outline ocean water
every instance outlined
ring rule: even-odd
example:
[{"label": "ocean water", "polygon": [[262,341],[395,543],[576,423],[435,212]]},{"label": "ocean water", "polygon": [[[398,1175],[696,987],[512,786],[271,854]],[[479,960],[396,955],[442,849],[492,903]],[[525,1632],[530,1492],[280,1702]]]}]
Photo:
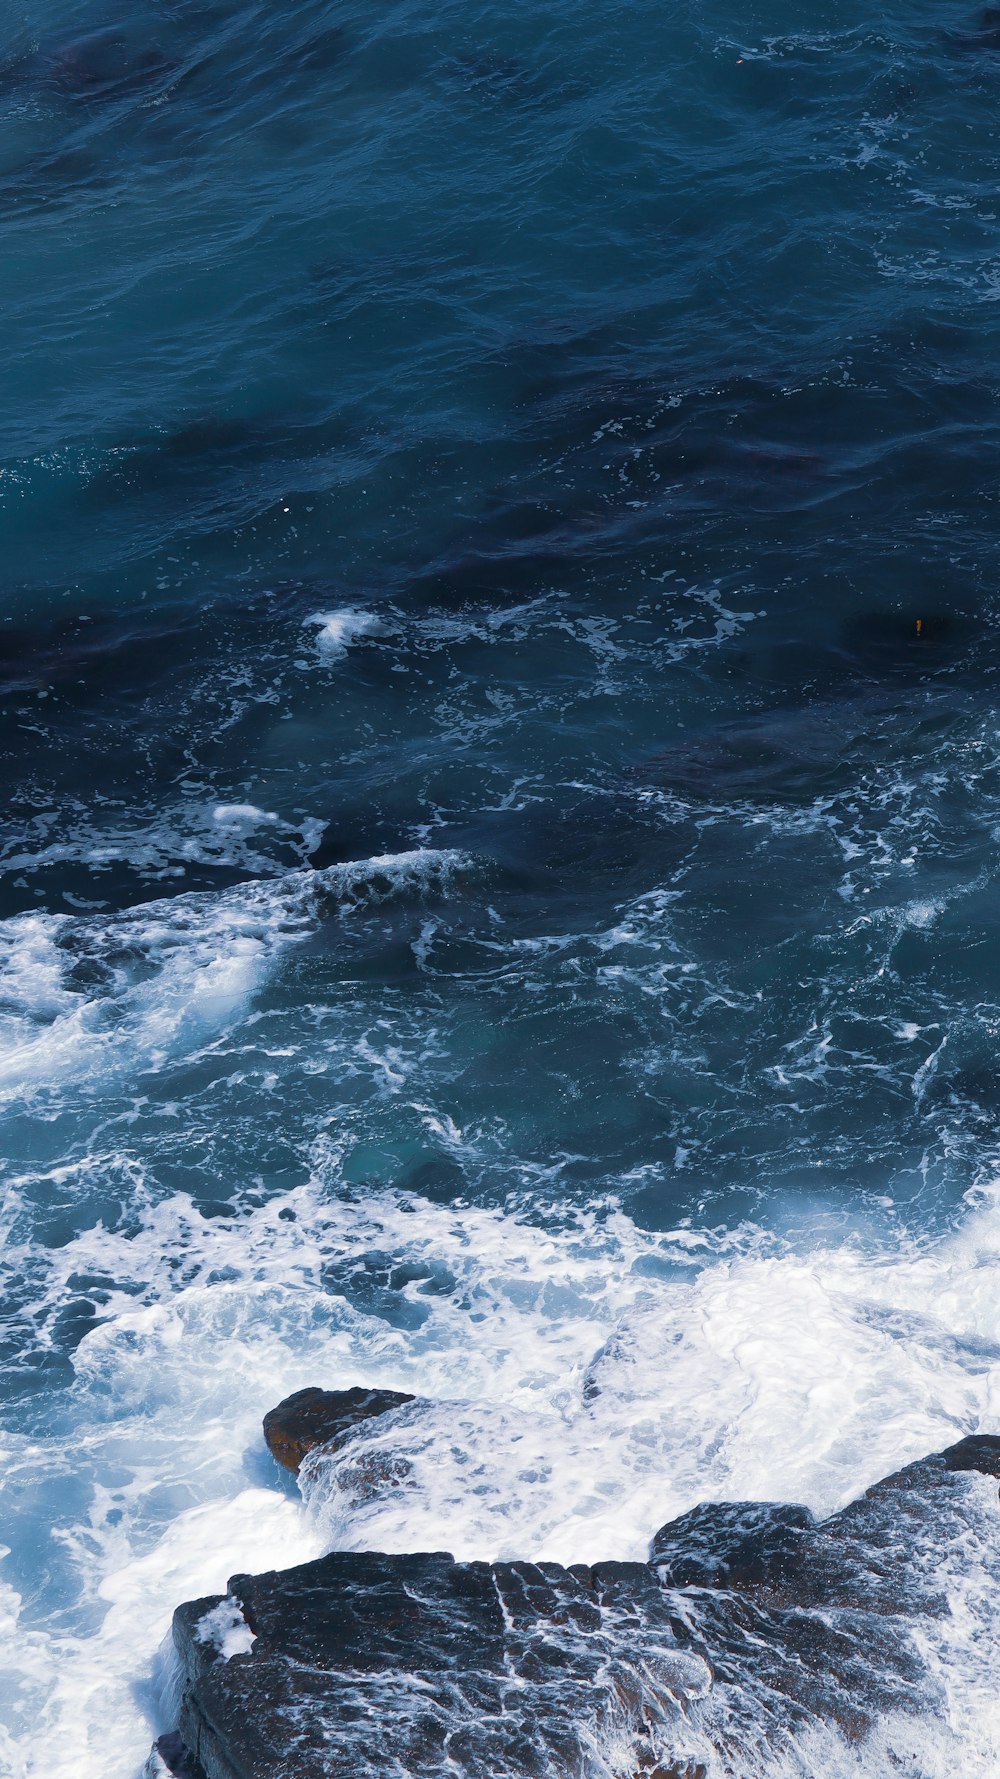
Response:
[{"label": "ocean water", "polygon": [[[8,0],[0,58],[3,405],[0,409],[0,861],[0,1151],[3,1168],[0,1771],[20,1779],[135,1779],[172,1711],[166,1636],[178,1601],[328,1548],[452,1549],[458,1556],[643,1557],[658,1525],[703,1499],[791,1498],[828,1512],[898,1465],[974,1430],[1000,1432],[1000,654],[1000,151],[996,131],[1000,18],[969,1],[601,7],[391,0]],[[873,1749],[824,1732],[749,1759],[746,1774],[991,1779],[1000,1761],[1000,1672],[986,1556],[943,1549],[939,1690]],[[348,1462],[295,1488],[262,1448],[261,1413],[303,1384],[400,1386],[430,1400],[395,1436],[410,1482],[378,1491]]]}]

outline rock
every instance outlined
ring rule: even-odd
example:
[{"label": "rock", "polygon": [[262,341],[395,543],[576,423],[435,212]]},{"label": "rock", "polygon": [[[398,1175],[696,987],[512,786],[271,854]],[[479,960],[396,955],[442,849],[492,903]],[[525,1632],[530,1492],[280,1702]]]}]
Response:
[{"label": "rock", "polygon": [[816,1522],[807,1508],[791,1505],[749,1502],[720,1504],[702,1504],[659,1530],[652,1541],[650,1561],[659,1568],[661,1580],[667,1585],[736,1588],[790,1579],[808,1558]]},{"label": "rock", "polygon": [[[232,1578],[231,1597],[257,1639],[249,1656],[221,1660],[213,1645],[199,1638],[199,1627],[218,1601],[199,1601],[178,1610],[174,1635],[186,1673],[181,1732],[211,1779],[330,1779],[384,1779],[385,1775],[419,1774],[424,1779],[588,1772],[587,1752],[598,1726],[667,1718],[680,1729],[681,1713],[708,1686],[708,1669],[672,1639],[656,1574],[646,1564],[607,1564],[575,1571],[544,1563],[458,1563],[448,1554],[337,1553],[290,1571]],[[621,1635],[623,1618],[641,1634],[630,1653]]]},{"label": "rock", "polygon": [[144,1779],[179,1779],[205,1779],[204,1769],[193,1755],[186,1749],[179,1732],[171,1732],[158,1738],[144,1770]]},{"label": "rock", "polygon": [[939,1457],[949,1471],[976,1471],[1000,1479],[1000,1438],[984,1435],[972,1435],[967,1437],[943,1451]]},{"label": "rock", "polygon": [[331,1392],[313,1386],[293,1393],[265,1415],[263,1423],[264,1436],[270,1452],[285,1468],[297,1472],[306,1454],[319,1445],[336,1450],[359,1424],[414,1401],[413,1395],[389,1390],[369,1390],[359,1387]]},{"label": "rock", "polygon": [[703,1779],[709,1772],[757,1770],[760,1749],[779,1762],[824,1724],[855,1745],[876,1726],[935,1711],[940,1699],[931,1654],[950,1623],[948,1562],[972,1550],[991,1584],[1000,1584],[1000,1540],[991,1537],[996,1495],[969,1472],[1000,1476],[1000,1439],[975,1437],[899,1471],[823,1522],[801,1507],[755,1503],[703,1504],[656,1533],[650,1563],[457,1562],[446,1553],[337,1552],[287,1571],[232,1577],[227,1595],[187,1603],[175,1613],[174,1638],[184,1671],[180,1736],[209,1779],[543,1779],[572,1774],[578,1779]]}]

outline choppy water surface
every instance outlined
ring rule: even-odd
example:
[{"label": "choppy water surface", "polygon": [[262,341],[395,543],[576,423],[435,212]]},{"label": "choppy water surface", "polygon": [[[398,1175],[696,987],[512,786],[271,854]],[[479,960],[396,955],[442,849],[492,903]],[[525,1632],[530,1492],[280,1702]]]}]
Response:
[{"label": "choppy water surface", "polygon": [[[159,1647],[176,1601],[332,1545],[577,1559],[644,1555],[654,1528],[702,1498],[790,1497],[829,1511],[886,1470],[973,1429],[1000,1430],[1000,1034],[997,407],[1000,359],[996,14],[965,5],[505,7],[314,0],[139,0],[131,7],[14,0],[2,44],[0,162],[4,400],[0,413],[0,745],[7,800],[0,883],[0,1115],[6,1183],[3,1384],[4,1770],[56,1779],[134,1779],[166,1718]],[[260,1413],[305,1382],[397,1384],[443,1403],[411,1431],[411,1486],[378,1495],[346,1473],[302,1507],[260,1448]],[[957,1638],[904,1753],[846,1748],[832,1732],[801,1746],[796,1773],[994,1774],[1000,1736],[980,1570],[942,1551]]]}]

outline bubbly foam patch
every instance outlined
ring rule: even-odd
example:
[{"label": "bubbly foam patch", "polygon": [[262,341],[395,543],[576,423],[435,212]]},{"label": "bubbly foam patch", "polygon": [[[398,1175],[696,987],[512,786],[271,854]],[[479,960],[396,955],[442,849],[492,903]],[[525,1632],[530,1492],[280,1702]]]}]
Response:
[{"label": "bubbly foam patch", "polygon": [[196,1641],[210,1643],[223,1660],[228,1661],[236,1655],[250,1653],[256,1639],[236,1601],[227,1596],[202,1616],[195,1630]]},{"label": "bubbly foam patch", "polygon": [[364,637],[379,634],[384,628],[383,621],[375,614],[361,610],[346,608],[341,610],[314,613],[306,622],[316,627],[315,645],[322,664],[329,666],[335,664],[345,656],[352,645]]},{"label": "bubbly foam patch", "polygon": [[[156,1695],[152,1664],[176,1602],[223,1589],[234,1570],[281,1566],[329,1548],[450,1549],[461,1557],[643,1558],[657,1526],[703,1499],[799,1499],[826,1513],[893,1468],[968,1431],[1000,1429],[1000,1194],[985,1195],[949,1240],[884,1248],[861,1240],[802,1252],[762,1230],[643,1232],[615,1207],[533,1216],[388,1194],[358,1202],[334,1195],[320,1178],[234,1218],[205,1218],[181,1195],[152,1206],[132,1236],[93,1229],[47,1255],[47,1294],[58,1301],[78,1275],[100,1271],[117,1288],[75,1355],[73,1464],[83,1506],[58,1526],[50,1564],[67,1604],[54,1633],[26,1607],[6,1657],[22,1689],[12,1708],[13,1744],[23,1772],[88,1779],[130,1779],[170,1711]],[[987,1575],[975,1552],[932,1551],[952,1606],[933,1656],[946,1703],[926,1732],[911,1726],[925,1777],[936,1779],[961,1752],[967,1774],[993,1772],[981,1759],[997,1675],[986,1629]],[[402,1387],[423,1398],[359,1434],[336,1458],[307,1461],[302,1508],[261,1447],[260,1416],[283,1395],[308,1383]],[[67,1462],[60,1433],[10,1443],[3,1470],[26,1499]],[[857,1771],[860,1756],[820,1729],[800,1771],[822,1776]]]},{"label": "bubbly foam patch", "polygon": [[273,812],[267,812],[249,803],[216,805],[212,813],[213,821],[217,824],[237,831],[254,829],[263,825],[276,825],[280,818]]},{"label": "bubbly foam patch", "polygon": [[246,876],[277,876],[298,865],[305,865],[321,839],[327,823],[317,817],[305,817],[294,823],[281,819],[278,814],[244,802],[212,803],[188,798],[149,809],[143,801],[125,810],[80,812],[75,805],[62,800],[36,812],[29,830],[0,841],[0,863],[9,877],[77,866],[86,872],[87,896],[63,895],[70,906],[102,908],[102,879],[122,864],[149,881],[179,882],[191,868],[206,867],[239,871]]}]

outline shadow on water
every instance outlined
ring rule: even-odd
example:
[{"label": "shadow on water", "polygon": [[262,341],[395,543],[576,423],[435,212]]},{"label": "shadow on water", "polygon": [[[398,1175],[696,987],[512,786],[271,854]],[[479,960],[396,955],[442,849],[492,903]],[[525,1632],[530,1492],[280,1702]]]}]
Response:
[{"label": "shadow on water", "polygon": [[[145,20],[117,18],[69,38],[44,41],[19,56],[15,52],[0,70],[0,105],[9,105],[13,158],[0,175],[0,210],[26,214],[71,200],[82,191],[129,181],[140,164],[155,172],[169,166],[191,168],[191,156],[221,147],[266,92],[273,108],[301,102],[307,85],[339,70],[355,41],[325,2],[289,22],[258,7],[163,6]],[[33,109],[33,124],[25,137],[35,145],[19,161],[15,154],[24,102]]]},{"label": "shadow on water", "polygon": [[224,650],[277,650],[280,645],[297,647],[299,635],[310,614],[336,591],[323,582],[298,580],[262,586],[228,584],[215,588],[212,600],[198,609],[183,601],[136,607],[122,604],[100,608],[95,615],[75,614],[36,623],[0,622],[0,697],[57,687],[71,701],[76,687],[84,712],[107,700],[118,700],[123,709],[148,700],[158,685],[183,674],[202,676],[222,669]]},{"label": "shadow on water", "polygon": [[39,56],[37,66],[37,77],[39,84],[70,100],[88,103],[101,103],[125,97],[146,96],[162,89],[178,71],[178,65],[156,45],[115,25],[92,31]]},{"label": "shadow on water", "polygon": [[955,49],[973,53],[1000,52],[1000,6],[987,6],[963,29],[953,29],[944,33],[944,41]]},{"label": "shadow on water", "polygon": [[774,646],[756,683],[768,698],[781,700],[758,711],[690,733],[664,751],[635,764],[629,771],[635,781],[710,800],[731,798],[797,803],[844,791],[859,773],[925,744],[937,730],[945,731],[973,705],[984,708],[990,695],[982,652],[983,625],[962,614],[930,610],[925,615],[880,611],[858,611],[841,623],[839,635],[825,645],[798,639]]}]

